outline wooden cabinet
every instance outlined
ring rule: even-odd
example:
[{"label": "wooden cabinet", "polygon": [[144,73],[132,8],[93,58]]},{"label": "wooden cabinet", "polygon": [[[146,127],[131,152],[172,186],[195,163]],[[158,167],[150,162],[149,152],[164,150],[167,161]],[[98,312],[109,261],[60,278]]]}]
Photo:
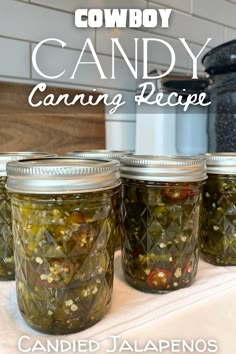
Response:
[{"label": "wooden cabinet", "polygon": [[[42,151],[55,152],[59,154],[74,150],[103,149],[105,146],[105,109],[102,103],[96,106],[83,106],[78,103],[72,106],[68,107],[63,104],[53,107],[40,107],[34,108],[29,105],[28,101],[28,97],[34,86],[30,85],[2,82],[0,84],[0,151]],[[84,92],[74,89],[52,87],[48,87],[46,93],[38,93],[35,97],[37,101],[41,100],[49,93],[57,96],[67,93],[73,97],[77,94],[85,93],[87,95],[92,94],[89,92]]]}]

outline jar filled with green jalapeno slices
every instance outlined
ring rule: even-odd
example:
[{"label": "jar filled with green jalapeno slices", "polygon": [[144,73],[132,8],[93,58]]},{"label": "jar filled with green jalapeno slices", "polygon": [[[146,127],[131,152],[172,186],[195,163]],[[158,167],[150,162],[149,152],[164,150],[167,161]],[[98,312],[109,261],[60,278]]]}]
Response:
[{"label": "jar filled with green jalapeno slices", "polygon": [[212,264],[225,266],[236,265],[236,154],[232,153],[218,153],[206,155],[207,159],[207,164],[208,180],[204,187],[203,200],[202,224],[200,236],[201,246],[201,253],[204,260]]},{"label": "jar filled with green jalapeno slices", "polygon": [[[101,150],[89,150],[85,151],[80,150],[82,151],[75,151],[67,153],[66,155],[72,157],[90,159],[103,159],[101,160],[108,159],[118,160],[123,156],[125,156],[131,154],[130,151],[121,151]],[[120,194],[119,198],[117,210],[117,222],[116,229],[115,244],[115,248],[116,250],[120,250],[121,244],[121,239],[120,224],[121,226],[120,217],[120,210],[121,196]]]},{"label": "jar filled with green jalapeno slices", "polygon": [[0,281],[15,280],[15,271],[13,251],[13,239],[12,230],[11,223],[12,225],[10,198],[7,191],[5,187],[7,179],[6,166],[9,161],[13,161],[18,160],[29,157],[39,157],[50,156],[46,153],[34,152],[9,152],[7,153],[0,153]]},{"label": "jar filled with green jalapeno slices", "polygon": [[67,158],[40,160],[27,160],[8,164],[8,177],[7,186],[11,196],[13,220],[13,231],[15,246],[16,278],[17,298],[20,311],[28,324],[39,331],[51,334],[66,334],[81,331],[93,325],[103,317],[111,301],[113,282],[114,237],[115,236],[117,196],[120,191],[120,181],[119,162],[115,161],[83,160]]},{"label": "jar filled with green jalapeno slices", "polygon": [[206,173],[205,162],[204,158],[162,157],[146,156],[121,157],[122,196],[122,260],[124,275],[129,284],[138,289],[146,292],[163,293],[190,286],[196,274],[199,257],[199,218],[202,194],[203,181],[207,178]]}]

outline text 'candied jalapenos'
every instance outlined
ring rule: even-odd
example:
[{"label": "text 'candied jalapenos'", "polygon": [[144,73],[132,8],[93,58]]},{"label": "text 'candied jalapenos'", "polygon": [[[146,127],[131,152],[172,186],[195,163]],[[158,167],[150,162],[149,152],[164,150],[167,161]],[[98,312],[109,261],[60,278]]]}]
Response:
[{"label": "text 'candied jalapenos'", "polygon": [[192,159],[183,158],[134,156],[130,158],[122,158],[121,163],[122,189],[122,262],[124,274],[129,284],[138,289],[146,292],[163,293],[189,286],[193,281],[197,271],[199,256],[199,220],[202,195],[202,182],[206,177],[204,160],[200,158]]},{"label": "text 'candied jalapenos'", "polygon": [[[120,192],[120,186],[119,163],[115,161],[93,161],[73,159],[59,158],[55,159],[22,161],[8,166],[8,188],[11,193],[11,197],[15,254],[17,298],[20,311],[27,323],[32,327],[42,332],[50,334],[67,334],[77,332],[88,328],[98,322],[103,316],[110,305],[113,286],[113,277],[115,238],[117,210],[117,197]],[[36,193],[29,193],[34,189]],[[66,193],[59,193],[64,189]]]}]

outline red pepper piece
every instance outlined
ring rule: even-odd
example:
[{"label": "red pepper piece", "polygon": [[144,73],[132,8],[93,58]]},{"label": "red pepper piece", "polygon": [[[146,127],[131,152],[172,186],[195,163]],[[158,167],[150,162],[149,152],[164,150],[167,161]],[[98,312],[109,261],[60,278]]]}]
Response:
[{"label": "red pepper piece", "polygon": [[191,273],[192,269],[192,262],[189,263],[184,266],[186,267],[183,267],[182,272],[183,274],[190,273]]},{"label": "red pepper piece", "polygon": [[162,193],[163,198],[166,200],[176,202],[190,198],[192,198],[198,194],[198,191],[191,188],[189,184],[186,183],[181,186],[176,186],[176,188],[170,185],[167,185],[167,186],[163,188]]},{"label": "red pepper piece", "polygon": [[138,247],[134,249],[133,253],[133,257],[137,257],[141,254],[143,253],[143,248],[140,246],[138,246]]},{"label": "red pepper piece", "polygon": [[169,271],[165,269],[156,269],[151,271],[146,280],[147,283],[150,288],[158,289],[162,290],[167,289],[170,284],[172,277],[172,273]]},{"label": "red pepper piece", "polygon": [[67,224],[81,224],[86,222],[86,220],[84,216],[81,212],[74,212],[76,213],[72,213],[66,220]]}]

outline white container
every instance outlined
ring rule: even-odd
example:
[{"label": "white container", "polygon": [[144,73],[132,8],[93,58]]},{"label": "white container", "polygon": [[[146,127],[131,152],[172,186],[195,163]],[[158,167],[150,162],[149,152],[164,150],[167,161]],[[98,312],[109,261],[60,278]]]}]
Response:
[{"label": "white container", "polygon": [[[177,155],[176,134],[176,107],[160,107],[156,105],[151,105],[143,104],[137,107],[136,126],[136,154],[147,155]],[[168,97],[168,93],[166,93],[163,98],[163,102],[167,101],[166,100],[166,94]]]},{"label": "white container", "polygon": [[186,155],[203,154],[208,152],[208,130],[207,126],[208,118],[208,111],[207,107],[195,106],[190,106],[187,112],[184,112],[182,106],[177,106],[176,127],[176,132],[177,154],[180,155]]},{"label": "white container", "polygon": [[[184,107],[179,105],[172,107],[167,106],[161,107],[155,104],[151,105],[145,104],[137,106],[136,129],[136,154],[147,155],[187,155],[202,154],[208,152],[208,107],[196,106],[189,106],[187,112],[184,112]],[[162,87],[161,82],[156,80],[156,90],[155,95],[159,92],[165,89],[164,93],[163,102],[166,102],[169,95],[173,92],[177,92],[181,95],[185,96],[189,94],[199,94],[204,91],[208,84],[207,78],[194,81],[187,77],[178,76],[164,82]],[[155,97],[149,99],[149,101],[155,101]],[[171,100],[174,103],[173,96]]]}]

